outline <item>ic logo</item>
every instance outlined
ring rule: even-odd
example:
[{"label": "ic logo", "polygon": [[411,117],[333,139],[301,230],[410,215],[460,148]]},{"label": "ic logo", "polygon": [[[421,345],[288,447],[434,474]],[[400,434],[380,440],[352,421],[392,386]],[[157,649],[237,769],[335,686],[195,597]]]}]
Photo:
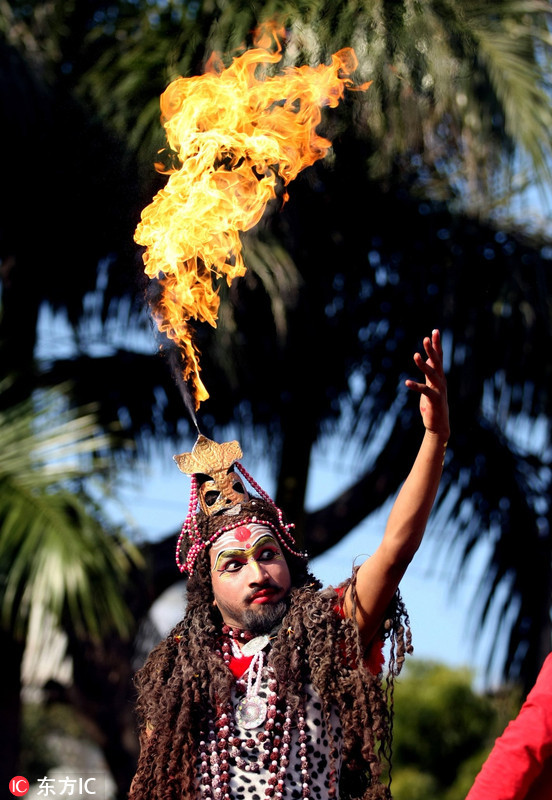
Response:
[{"label": "ic logo", "polygon": [[20,776],[14,776],[9,783],[9,789],[12,794],[17,797],[23,796],[28,793],[29,788],[29,784],[28,780],[24,777]]}]

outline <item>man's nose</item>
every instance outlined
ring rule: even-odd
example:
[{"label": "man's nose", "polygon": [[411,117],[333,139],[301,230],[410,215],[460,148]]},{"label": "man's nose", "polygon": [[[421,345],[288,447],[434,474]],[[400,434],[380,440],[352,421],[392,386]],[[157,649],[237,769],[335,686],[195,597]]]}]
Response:
[{"label": "man's nose", "polygon": [[267,577],[267,572],[265,566],[260,562],[254,559],[251,559],[248,565],[249,571],[249,575],[248,575],[250,584],[256,584],[261,583],[265,581]]}]

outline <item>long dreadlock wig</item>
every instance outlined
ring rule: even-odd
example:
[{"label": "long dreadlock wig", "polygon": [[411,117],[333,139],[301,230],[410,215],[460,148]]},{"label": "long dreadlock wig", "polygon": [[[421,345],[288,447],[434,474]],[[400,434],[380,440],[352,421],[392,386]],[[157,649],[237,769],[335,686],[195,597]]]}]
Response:
[{"label": "long dreadlock wig", "polygon": [[[385,800],[391,796],[385,774],[390,772],[393,680],[400,670],[406,651],[411,652],[409,621],[398,592],[391,604],[381,631],[381,642],[390,639],[389,669],[386,679],[369,671],[354,619],[345,618],[340,605],[344,590],[351,584],[354,592],[355,575],[338,589],[326,589],[309,573],[305,558],[287,551],[286,555],[292,583],[285,616],[273,643],[269,658],[278,686],[278,696],[288,705],[295,720],[304,700],[304,685],[310,682],[321,698],[323,715],[329,730],[331,708],[337,711],[343,734],[340,797],[367,800]],[[213,601],[208,550],[204,548],[197,555],[187,586],[187,606],[184,618],[154,650],[136,676],[138,694],[137,709],[140,725],[141,753],[129,800],[197,800],[199,795],[197,766],[199,739],[206,726],[209,713],[229,703],[235,679],[220,656],[221,616]],[[257,498],[244,503],[231,522],[238,526],[253,517],[276,528],[282,525],[282,514],[270,502]],[[205,540],[216,535],[227,517],[199,515],[198,528]],[[329,757],[335,761],[339,755],[334,745]]]}]

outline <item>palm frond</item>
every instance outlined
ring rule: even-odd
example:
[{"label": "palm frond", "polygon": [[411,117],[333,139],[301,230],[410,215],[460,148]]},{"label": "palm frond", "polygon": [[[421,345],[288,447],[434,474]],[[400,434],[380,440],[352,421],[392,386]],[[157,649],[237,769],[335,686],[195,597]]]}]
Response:
[{"label": "palm frond", "polygon": [[524,2],[475,4],[466,12],[477,47],[478,58],[487,69],[491,82],[504,111],[506,130],[514,142],[518,142],[530,157],[535,173],[544,181],[549,181],[551,176],[550,158],[552,149],[551,131],[552,125],[551,81],[549,72],[552,40],[550,32],[551,10],[549,4],[532,0]]},{"label": "palm frond", "polygon": [[59,623],[66,613],[73,626],[94,636],[112,627],[124,634],[131,620],[123,598],[123,592],[130,570],[141,563],[137,549],[117,531],[111,530],[87,486],[86,480],[92,476],[101,482],[103,491],[108,493],[107,458],[100,460],[96,454],[108,451],[109,438],[101,433],[90,407],[80,417],[77,411],[60,410],[60,393],[50,392],[40,398],[39,409],[33,399],[0,413],[0,521],[1,618],[3,626],[9,626],[21,636],[32,613],[52,614]]}]

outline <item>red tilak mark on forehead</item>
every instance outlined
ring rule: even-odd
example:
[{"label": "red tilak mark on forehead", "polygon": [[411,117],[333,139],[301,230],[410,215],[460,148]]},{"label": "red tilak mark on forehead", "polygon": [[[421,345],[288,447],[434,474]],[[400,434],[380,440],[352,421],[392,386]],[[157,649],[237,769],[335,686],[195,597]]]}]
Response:
[{"label": "red tilak mark on forehead", "polygon": [[235,529],[235,536],[236,540],[242,542],[246,540],[250,537],[251,533],[249,529],[244,526],[240,526]]}]

